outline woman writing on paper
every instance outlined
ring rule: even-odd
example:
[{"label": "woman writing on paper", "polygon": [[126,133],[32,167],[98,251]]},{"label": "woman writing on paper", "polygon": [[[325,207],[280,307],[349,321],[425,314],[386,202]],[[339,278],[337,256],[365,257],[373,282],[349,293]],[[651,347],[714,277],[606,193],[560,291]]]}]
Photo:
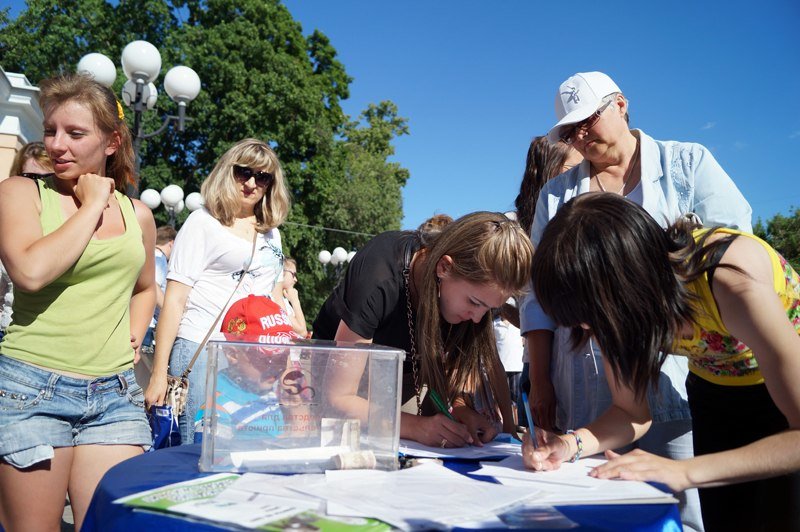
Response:
[{"label": "woman writing on paper", "polygon": [[[167,368],[174,377],[183,373],[203,339],[238,283],[241,276],[245,276],[231,302],[249,294],[270,295],[281,274],[283,259],[280,234],[277,228],[288,215],[290,200],[279,161],[271,148],[264,141],[245,139],[232,146],[221,158],[201,186],[204,207],[189,216],[176,237],[170,260],[165,297],[157,326],[153,375],[146,393],[147,404],[163,404],[167,383]],[[196,415],[205,398],[206,354],[204,349],[192,367],[186,413],[179,418],[182,444],[194,443]],[[251,258],[253,238],[256,238],[255,255]]]},{"label": "woman writing on paper", "polygon": [[[407,354],[403,369],[401,437],[438,447],[456,447],[490,441],[501,428],[507,432],[515,430],[508,386],[494,342],[490,309],[498,307],[527,284],[532,252],[530,241],[518,224],[497,213],[480,212],[467,215],[445,226],[440,233],[424,235],[417,232],[387,232],[375,237],[356,254],[343,280],[324,304],[314,323],[314,337],[347,342],[370,342],[404,349]],[[356,398],[361,371],[342,372],[336,384],[327,387],[336,394],[329,399],[343,412],[364,418],[364,402]],[[451,416],[436,407],[431,397],[435,392],[452,408]]]},{"label": "woman writing on paper", "polygon": [[[614,194],[585,194],[567,203],[547,225],[533,262],[533,285],[542,308],[561,326],[570,328],[575,342],[592,338],[603,352],[613,405],[597,420],[564,436],[547,436],[537,452],[527,441],[522,452],[527,466],[537,470],[557,468],[565,460],[605,451],[610,462],[594,470],[593,476],[662,482],[677,492],[698,486],[705,530],[797,530],[800,525],[800,390],[800,277],[774,249],[756,237],[729,228],[704,229],[683,220],[664,231],[641,207]],[[690,372],[687,387],[693,422],[695,458],[674,461],[639,450],[621,456],[610,451],[641,437],[652,423],[645,395],[649,384],[656,380],[666,353],[688,356]]]}]

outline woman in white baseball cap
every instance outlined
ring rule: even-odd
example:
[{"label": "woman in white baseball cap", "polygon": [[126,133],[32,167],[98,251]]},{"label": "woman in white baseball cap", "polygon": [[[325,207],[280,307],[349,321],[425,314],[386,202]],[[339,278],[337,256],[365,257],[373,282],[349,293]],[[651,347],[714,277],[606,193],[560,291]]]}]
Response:
[{"label": "woman in white baseball cap", "polygon": [[[629,128],[628,101],[616,83],[603,72],[584,72],[571,76],[559,86],[555,99],[556,123],[548,133],[549,141],[569,144],[585,158],[582,163],[548,182],[540,192],[531,232],[532,241],[537,247],[547,223],[564,203],[575,196],[594,190],[621,195],[640,205],[664,227],[690,212],[706,223],[751,232],[751,208],[736,186],[707,149],[696,143],[655,140],[639,130]],[[611,404],[611,395],[606,382],[600,350],[591,342],[577,348],[572,346],[568,332],[558,328],[542,310],[534,295],[530,293],[521,304],[521,330],[528,340],[533,418],[555,412],[554,424],[563,431],[582,426],[600,416]],[[658,390],[650,390],[648,397],[654,423],[649,432],[636,445],[653,453],[677,459],[691,457],[693,453],[691,426],[685,383],[688,372],[686,361],[670,356],[662,368]],[[681,502],[681,517],[687,530],[702,528],[696,491],[689,491]]]}]

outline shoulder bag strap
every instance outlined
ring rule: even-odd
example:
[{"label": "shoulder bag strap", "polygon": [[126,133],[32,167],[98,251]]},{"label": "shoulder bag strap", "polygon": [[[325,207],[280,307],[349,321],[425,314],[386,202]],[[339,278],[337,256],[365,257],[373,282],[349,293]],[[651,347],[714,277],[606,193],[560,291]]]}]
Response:
[{"label": "shoulder bag strap", "polygon": [[223,306],[198,347],[186,369],[181,376],[182,379],[188,378],[194,364],[200,353],[204,348],[231,300],[242,284],[244,279],[252,264],[253,263],[257,240],[258,234],[256,230],[253,239],[250,258],[248,264],[240,278],[236,286]]}]

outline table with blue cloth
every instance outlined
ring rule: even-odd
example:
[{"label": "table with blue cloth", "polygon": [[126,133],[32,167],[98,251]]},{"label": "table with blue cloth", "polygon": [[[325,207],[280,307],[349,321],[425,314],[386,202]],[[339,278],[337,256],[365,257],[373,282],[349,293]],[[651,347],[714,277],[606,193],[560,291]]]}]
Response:
[{"label": "table with blue cloth", "polygon": [[[198,470],[200,444],[169,448],[141,455],[122,462],[108,471],[97,487],[86,516],[82,532],[137,532],[145,530],[196,531],[220,531],[228,528],[169,515],[138,510],[119,504],[112,504],[114,500],[132,494],[208,475]],[[673,504],[643,504],[639,505],[596,505],[556,506],[565,516],[580,526],[570,530],[601,531],[656,531],[669,532],[682,530],[677,505]],[[480,466],[477,462],[465,462],[449,461],[445,463],[450,469],[466,474]],[[557,530],[538,527],[537,530]],[[484,480],[492,481],[485,477],[474,477]]]}]

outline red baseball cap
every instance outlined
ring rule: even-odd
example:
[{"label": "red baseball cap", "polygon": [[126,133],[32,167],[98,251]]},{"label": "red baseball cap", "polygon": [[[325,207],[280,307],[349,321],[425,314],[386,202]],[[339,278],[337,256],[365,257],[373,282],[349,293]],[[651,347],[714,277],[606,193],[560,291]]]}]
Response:
[{"label": "red baseball cap", "polygon": [[245,298],[239,299],[229,309],[222,321],[221,330],[231,340],[238,339],[243,336],[252,337],[257,337],[260,343],[272,343],[285,344],[302,337],[293,331],[290,319],[286,311],[275,302],[266,296],[249,295]]}]

